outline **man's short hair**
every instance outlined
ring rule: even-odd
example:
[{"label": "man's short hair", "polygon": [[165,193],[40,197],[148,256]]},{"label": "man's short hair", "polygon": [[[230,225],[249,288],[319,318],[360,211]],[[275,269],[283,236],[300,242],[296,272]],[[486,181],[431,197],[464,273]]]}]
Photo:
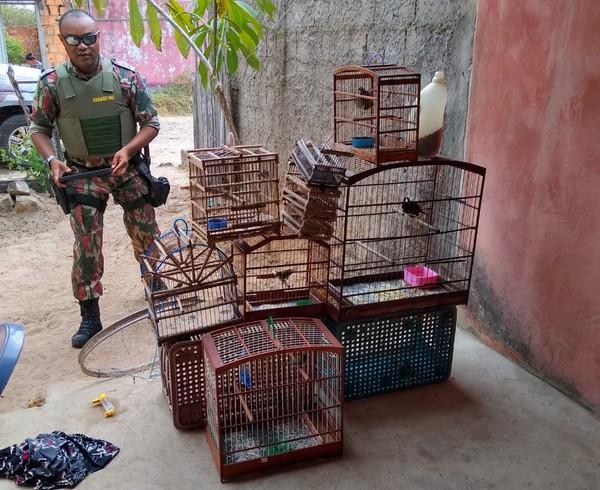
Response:
[{"label": "man's short hair", "polygon": [[35,56],[33,55],[34,54],[30,52],[26,54],[25,58],[27,61],[34,60],[35,60]]},{"label": "man's short hair", "polygon": [[80,9],[71,9],[64,13],[60,18],[58,24],[60,31],[64,21],[72,17],[75,18],[88,18],[95,22],[96,20],[90,13],[84,10]]}]

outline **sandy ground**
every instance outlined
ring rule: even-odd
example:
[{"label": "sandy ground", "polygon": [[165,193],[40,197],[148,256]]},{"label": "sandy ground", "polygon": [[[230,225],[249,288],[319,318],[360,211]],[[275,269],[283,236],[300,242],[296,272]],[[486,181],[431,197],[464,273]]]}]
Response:
[{"label": "sandy ground", "polygon": [[[82,379],[77,359],[78,352],[70,347],[70,337],[77,327],[79,319],[78,305],[71,295],[70,276],[72,257],[72,234],[68,219],[49,196],[37,194],[41,204],[41,211],[18,215],[14,213],[0,215],[0,321],[20,322],[26,327],[26,340],[22,355],[8,386],[0,399],[0,412],[25,407],[30,399],[46,399],[48,385],[58,381],[68,382]],[[105,274],[103,279],[105,293],[100,302],[105,326],[127,314],[145,306],[138,265],[133,256],[129,239],[125,232],[120,208],[111,202],[106,210],[104,240]],[[157,219],[163,231],[170,228],[173,218],[189,214],[188,191],[180,188],[187,183],[187,172],[180,167],[180,148],[193,149],[192,117],[169,117],[161,119],[163,129],[151,147],[154,175],[167,175],[172,185],[168,204],[157,209]],[[123,346],[121,337],[95,353],[94,365],[126,368],[130,364],[154,355],[156,349],[150,332],[146,332],[147,346],[132,345],[131,339]]]},{"label": "sandy ground", "polygon": [[[344,457],[298,465],[245,478],[227,486],[260,489],[304,488],[359,489],[371,488],[476,489],[519,488],[596,489],[600,476],[600,423],[590,413],[459,329],[457,333],[452,378],[444,383],[349,403],[344,406]],[[43,211],[26,217],[13,215],[0,219],[0,321],[23,322],[27,333],[22,356],[0,402],[0,449],[46,431],[61,430],[109,440],[122,450],[109,467],[86,478],[78,489],[209,489],[221,486],[203,430],[182,432],[175,429],[156,369],[138,375],[103,380],[86,376],[79,369],[76,351],[70,347],[70,338],[78,322],[78,308],[70,293],[70,276],[72,238],[68,221],[51,200],[43,197]],[[105,216],[105,294],[101,302],[105,325],[145,306],[137,265],[121,221],[120,208],[110,205]],[[167,175],[173,184],[169,204],[156,212],[162,228],[167,230],[174,217],[188,215],[187,174],[176,166],[158,166],[179,161],[180,148],[192,148],[191,118],[163,118],[163,130],[154,148],[155,174]],[[96,353],[96,367],[127,367],[156,358],[155,342],[147,325],[140,325],[131,336],[119,336]],[[114,418],[104,419],[100,408],[90,407],[90,400],[106,391],[118,408]],[[13,482],[0,479],[0,490],[16,488]],[[40,399],[40,407],[26,408],[31,399]]]}]

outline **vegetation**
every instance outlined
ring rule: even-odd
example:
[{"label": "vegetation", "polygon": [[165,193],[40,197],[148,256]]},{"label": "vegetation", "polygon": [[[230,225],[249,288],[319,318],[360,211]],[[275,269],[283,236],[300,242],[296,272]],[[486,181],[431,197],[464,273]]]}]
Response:
[{"label": "vegetation", "polygon": [[5,5],[0,5],[0,15],[2,18],[2,23],[6,26],[35,26],[36,24],[35,10],[15,6]]},{"label": "vegetation", "polygon": [[50,171],[48,166],[41,156],[39,155],[32,142],[30,135],[27,135],[20,144],[11,144],[7,152],[4,148],[0,148],[0,161],[5,162],[9,168],[27,173],[25,178],[34,180],[40,185],[43,190],[48,190],[48,183],[50,176]]},{"label": "vegetation", "polygon": [[25,54],[22,46],[18,40],[6,34],[5,35],[6,47],[8,58],[8,62],[11,64],[22,64],[24,61]]},{"label": "vegetation", "polygon": [[168,116],[177,116],[190,115],[192,112],[192,107],[193,81],[190,73],[183,73],[174,80],[171,84],[151,90],[152,96],[152,100],[158,112],[159,116],[163,115]]}]

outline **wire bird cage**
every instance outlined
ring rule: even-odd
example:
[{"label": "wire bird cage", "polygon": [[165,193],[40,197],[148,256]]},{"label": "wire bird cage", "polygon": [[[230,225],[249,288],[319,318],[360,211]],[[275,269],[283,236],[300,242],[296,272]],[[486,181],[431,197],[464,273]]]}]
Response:
[{"label": "wire bird cage", "polygon": [[474,164],[439,158],[412,163],[408,162],[375,167],[353,173],[342,183],[337,220],[331,243],[330,283],[328,313],[337,321],[348,320],[430,306],[465,304],[468,298],[485,174],[485,169]]},{"label": "wire bird cage", "polygon": [[339,152],[326,147],[322,148],[317,146],[310,142],[305,142],[301,139],[296,142],[292,157],[293,161],[300,171],[303,179],[310,185],[317,185],[331,187],[338,187],[344,177],[345,171],[345,163],[340,156],[344,156],[352,155],[351,153]]},{"label": "wire bird cage", "polygon": [[232,261],[238,281],[241,305],[240,309],[245,320],[263,319],[269,316],[322,316],[325,312],[327,300],[329,261],[329,246],[324,242],[301,238],[289,235],[234,241],[232,248]]},{"label": "wire bird cage", "polygon": [[207,419],[207,438],[222,480],[241,474],[298,460],[341,454],[342,446],[343,360],[342,347],[333,335],[319,320],[307,318],[287,318],[247,323],[206,334],[203,338],[205,365]]},{"label": "wire bird cage", "polygon": [[378,164],[403,160],[416,160],[420,96],[420,75],[407,68],[396,65],[383,65],[363,66],[351,65],[338,68],[334,75],[334,140],[336,149],[352,152],[362,159]]},{"label": "wire bird cage", "polygon": [[206,424],[206,416],[204,390],[204,362],[201,335],[194,335],[185,341],[165,342],[160,348],[161,373],[164,393],[169,403],[174,425],[177,429],[186,430],[202,427]]},{"label": "wire bird cage", "polygon": [[303,179],[301,172],[294,163],[290,160],[282,194],[282,222],[291,230],[299,236],[328,241],[332,235],[337,213],[337,204],[340,193],[338,187],[309,185]]},{"label": "wire bird cage", "polygon": [[151,321],[159,341],[170,338],[182,337],[194,333],[198,333],[239,319],[238,300],[236,294],[236,279],[230,259],[222,250],[214,246],[208,246],[195,238],[176,233],[168,236],[169,242],[156,238],[151,252],[142,256],[142,278]]},{"label": "wire bird cage", "polygon": [[276,232],[280,227],[279,208],[279,197],[278,156],[257,145],[198,149],[187,152],[191,199],[192,223],[193,228],[207,243],[212,244],[246,236]]}]

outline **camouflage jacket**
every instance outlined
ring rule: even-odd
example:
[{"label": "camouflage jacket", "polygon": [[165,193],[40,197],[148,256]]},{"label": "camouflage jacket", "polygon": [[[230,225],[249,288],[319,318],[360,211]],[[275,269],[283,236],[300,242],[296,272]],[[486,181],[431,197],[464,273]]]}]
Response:
[{"label": "camouflage jacket", "polygon": [[[160,128],[157,112],[153,105],[149,94],[139,73],[134,69],[123,63],[113,61],[113,69],[120,83],[121,91],[124,99],[130,107],[135,119],[140,127],[148,127]],[[33,101],[30,130],[33,133],[43,133],[51,137],[55,122],[60,110],[57,89],[57,83],[58,75],[53,68],[43,73],[38,83],[37,90]],[[88,80],[99,72],[103,68],[100,62],[96,72],[88,76],[82,74],[73,66],[71,62],[67,60],[66,67],[68,72],[81,79]],[[75,163],[97,165],[103,162],[77,162]]]}]

